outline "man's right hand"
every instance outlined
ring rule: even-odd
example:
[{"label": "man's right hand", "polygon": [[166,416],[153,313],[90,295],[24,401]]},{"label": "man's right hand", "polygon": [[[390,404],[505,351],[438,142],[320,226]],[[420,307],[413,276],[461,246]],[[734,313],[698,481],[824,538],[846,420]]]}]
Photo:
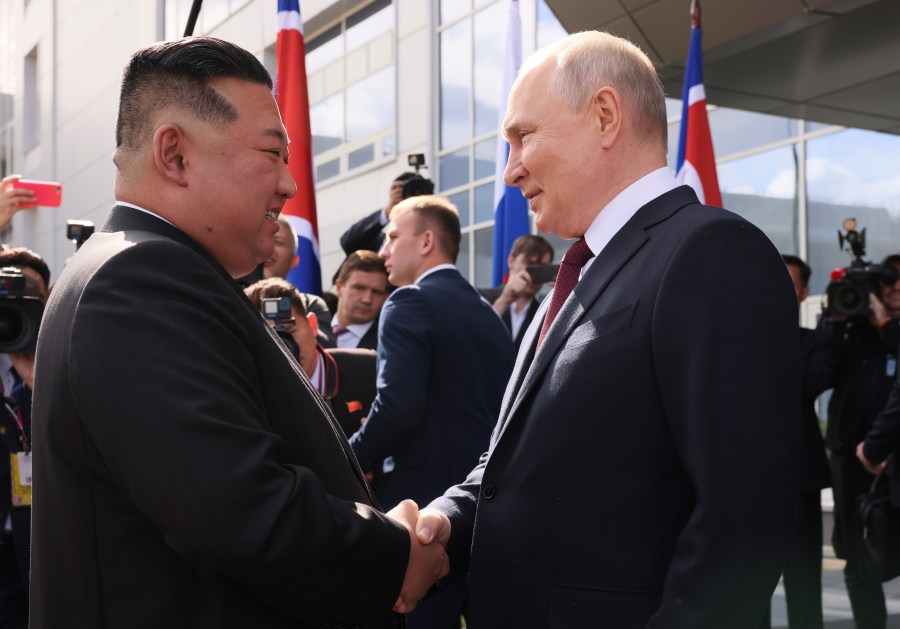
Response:
[{"label": "man's right hand", "polygon": [[869,295],[869,321],[876,330],[879,330],[890,318],[882,302],[871,292]]},{"label": "man's right hand", "polygon": [[410,555],[406,573],[399,597],[394,606],[394,611],[401,613],[408,613],[412,611],[436,581],[449,574],[449,560],[446,553],[446,548],[450,534],[450,522],[444,514],[434,509],[426,509],[420,512],[415,502],[406,499],[386,514],[404,525],[410,533]]},{"label": "man's right hand", "polygon": [[21,175],[10,175],[0,180],[0,229],[5,228],[11,221],[14,214],[23,209],[28,209],[22,205],[24,204],[34,203],[36,199],[33,191],[22,188],[15,188],[15,184],[21,177]]},{"label": "man's right hand", "polygon": [[527,271],[523,269],[515,274],[511,274],[503,288],[501,294],[494,302],[494,309],[497,314],[502,316],[516,300],[524,294],[534,295],[538,290],[532,290],[526,293],[530,289],[535,288]]}]

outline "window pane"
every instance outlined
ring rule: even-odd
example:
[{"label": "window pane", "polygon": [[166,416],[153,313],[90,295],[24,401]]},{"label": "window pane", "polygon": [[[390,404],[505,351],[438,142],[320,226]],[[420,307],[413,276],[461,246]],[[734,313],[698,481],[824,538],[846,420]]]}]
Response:
[{"label": "window pane", "polygon": [[837,231],[847,217],[857,218],[858,230],[866,229],[866,258],[877,262],[900,247],[900,177],[897,173],[897,165],[900,161],[900,137],[865,130],[850,129],[812,140],[807,143],[807,185],[809,212],[809,262],[813,269],[810,289],[813,294],[823,293],[832,269],[849,265],[851,254],[838,250]]},{"label": "window pane", "polygon": [[440,158],[439,176],[440,174],[440,189],[443,190],[451,189],[464,184],[469,183],[469,149],[465,148]]},{"label": "window pane", "polygon": [[310,108],[310,117],[313,146],[313,154],[317,155],[343,143],[343,93],[338,93],[318,103]]},{"label": "window pane", "polygon": [[545,0],[538,0],[537,11],[537,47],[540,48],[560,40],[568,34],[548,7]]},{"label": "window pane", "polygon": [[347,19],[346,42],[347,51],[352,50],[371,40],[392,28],[395,20],[395,13],[390,0],[378,0],[351,16]]},{"label": "window pane", "polygon": [[442,32],[440,48],[441,60],[441,114],[441,148],[447,148],[464,142],[470,138],[469,109],[471,86],[471,40],[469,20],[465,20],[457,25]]},{"label": "window pane", "polygon": [[353,141],[364,138],[374,132],[394,125],[395,111],[394,67],[390,66],[384,70],[372,75],[347,89],[347,141]]},{"label": "window pane", "polygon": [[718,176],[725,208],[741,215],[764,231],[780,252],[796,254],[798,245],[797,233],[796,158],[792,145],[724,164],[718,165]]},{"label": "window pane", "polygon": [[495,171],[496,153],[496,139],[489,139],[481,142],[475,145],[474,150],[475,161],[474,166],[475,172],[474,176],[476,180],[493,175]]},{"label": "window pane", "polygon": [[340,162],[339,158],[337,158],[318,165],[316,169],[316,175],[317,183],[338,175],[340,172]]},{"label": "window pane", "polygon": [[469,194],[468,190],[449,196],[448,200],[456,206],[459,212],[460,217],[461,227],[466,228],[470,223],[470,215]]},{"label": "window pane", "polygon": [[467,13],[471,8],[471,0],[441,0],[440,5],[440,15],[441,23],[445,24]]},{"label": "window pane", "polygon": [[460,250],[457,258],[456,265],[462,276],[471,282],[469,257],[471,233],[464,233],[461,235]]},{"label": "window pane", "polygon": [[393,155],[396,153],[396,139],[395,135],[391,134],[386,136],[382,139],[382,153],[384,156]]},{"label": "window pane", "polygon": [[494,185],[492,183],[479,186],[474,189],[474,223],[492,220],[494,217],[494,205],[493,201],[494,191]]},{"label": "window pane", "polygon": [[307,43],[305,60],[307,73],[311,73],[322,68],[343,55],[343,38],[340,24],[338,24]]},{"label": "window pane", "polygon": [[493,247],[493,226],[474,231],[474,250],[475,254],[474,285],[478,287],[490,287],[492,283]]},{"label": "window pane", "polygon": [[719,108],[708,113],[715,154],[719,158],[790,137],[797,134],[797,123],[795,119],[727,108]]},{"label": "window pane", "polygon": [[[499,2],[476,14],[474,22],[474,42],[476,63],[474,69],[474,91],[475,137],[498,129],[503,72],[502,66],[505,53],[506,30],[508,19],[508,2]],[[502,102],[504,114],[506,104]]]},{"label": "window pane", "polygon": [[374,144],[370,144],[350,152],[348,155],[348,168],[352,169],[374,161]]}]

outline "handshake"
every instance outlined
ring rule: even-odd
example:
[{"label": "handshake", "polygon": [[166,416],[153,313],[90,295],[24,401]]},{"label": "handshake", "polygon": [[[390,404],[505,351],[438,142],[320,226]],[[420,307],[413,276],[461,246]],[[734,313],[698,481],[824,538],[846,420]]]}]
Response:
[{"label": "handshake", "polygon": [[410,536],[410,554],[406,572],[399,596],[393,608],[397,613],[408,613],[412,611],[436,581],[446,576],[449,572],[449,561],[446,550],[450,535],[450,522],[444,514],[434,509],[429,508],[419,511],[417,504],[411,500],[404,500],[385,515],[406,526]]}]

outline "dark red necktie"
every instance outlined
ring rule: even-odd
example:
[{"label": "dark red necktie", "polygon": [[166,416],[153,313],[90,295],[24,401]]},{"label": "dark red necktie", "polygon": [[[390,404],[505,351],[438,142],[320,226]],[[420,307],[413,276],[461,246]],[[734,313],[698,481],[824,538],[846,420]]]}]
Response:
[{"label": "dark red necktie", "polygon": [[550,327],[565,301],[574,288],[578,281],[581,270],[585,263],[594,255],[583,237],[571,245],[562,260],[548,310],[544,319],[536,348],[539,348]]}]

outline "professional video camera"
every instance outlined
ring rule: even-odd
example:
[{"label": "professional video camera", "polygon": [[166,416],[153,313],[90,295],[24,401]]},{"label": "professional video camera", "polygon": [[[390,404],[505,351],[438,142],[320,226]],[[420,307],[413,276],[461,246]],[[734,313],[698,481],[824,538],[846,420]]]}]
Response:
[{"label": "professional video camera", "polygon": [[434,193],[434,182],[422,176],[419,172],[420,168],[427,168],[424,154],[408,154],[408,164],[415,168],[415,175],[409,179],[405,181],[402,190],[402,198],[405,199],[416,196],[426,195],[430,195]]},{"label": "professional video camera", "polygon": [[300,349],[293,337],[288,330],[288,326],[294,324],[296,320],[293,318],[290,299],[287,297],[277,297],[275,298],[265,298],[261,300],[260,309],[266,319],[273,322],[273,329],[295,358],[299,361],[300,355]]},{"label": "professional video camera", "polygon": [[827,306],[824,313],[828,315],[865,316],[869,310],[869,296],[871,292],[878,296],[878,284],[891,285],[898,280],[898,271],[893,267],[874,264],[864,259],[865,251],[865,228],[858,232],[856,220],[848,217],[843,224],[846,234],[838,230],[839,246],[843,251],[846,242],[854,257],[849,267],[838,268],[831,272],[831,282],[827,288]]},{"label": "professional video camera", "polygon": [[15,267],[5,267],[0,270],[0,353],[34,352],[43,311],[43,304],[38,296],[39,292],[34,281]]}]

